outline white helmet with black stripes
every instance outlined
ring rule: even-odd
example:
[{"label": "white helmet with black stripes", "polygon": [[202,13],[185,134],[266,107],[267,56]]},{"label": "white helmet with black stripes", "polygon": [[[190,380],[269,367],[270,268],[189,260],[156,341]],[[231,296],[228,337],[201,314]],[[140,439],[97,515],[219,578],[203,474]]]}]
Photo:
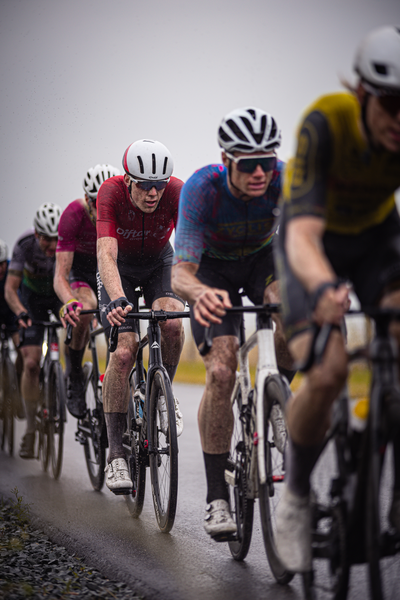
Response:
[{"label": "white helmet with black stripes", "polygon": [[132,177],[136,179],[151,180],[157,181],[169,179],[173,171],[173,160],[170,151],[161,143],[157,141],[146,139],[135,141],[130,145],[124,153],[122,162],[125,172]]},{"label": "white helmet with black stripes", "polygon": [[230,152],[236,151],[245,153],[262,152],[269,152],[280,147],[281,143],[281,133],[275,120],[270,114],[260,109],[253,107],[246,107],[244,108],[236,109],[226,115],[223,119],[219,127],[218,134],[218,140],[219,144],[225,151]]}]

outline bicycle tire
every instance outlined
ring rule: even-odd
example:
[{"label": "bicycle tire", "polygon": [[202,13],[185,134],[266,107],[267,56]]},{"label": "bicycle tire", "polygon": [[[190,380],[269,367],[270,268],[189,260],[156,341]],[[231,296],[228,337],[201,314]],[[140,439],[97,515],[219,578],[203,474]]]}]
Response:
[{"label": "bicycle tire", "polygon": [[[169,379],[165,371],[158,369],[154,373],[151,379],[149,410],[149,457],[153,502],[158,526],[163,533],[168,533],[173,527],[176,511],[178,484],[178,448],[176,428],[176,422],[173,393]],[[161,432],[158,404],[159,397],[164,395],[167,408],[167,428],[165,432]]]},{"label": "bicycle tire", "polygon": [[128,408],[127,426],[130,440],[131,440],[131,451],[129,455],[127,452],[127,461],[133,485],[133,489],[131,494],[124,496],[130,513],[133,518],[138,518],[142,512],[145,497],[147,456],[140,447],[140,442],[141,426],[137,426],[137,420],[138,408],[135,404],[134,399],[134,395],[137,385],[135,368],[133,369],[130,381],[130,387],[131,393]]},{"label": "bicycle tire", "polygon": [[239,386],[232,402],[232,407],[234,418],[234,426],[231,441],[231,448],[229,462],[234,468],[233,473],[235,481],[235,486],[229,485],[231,512],[237,526],[236,540],[230,540],[228,543],[232,557],[237,561],[243,561],[247,556],[250,546],[252,536],[254,513],[254,499],[247,498],[247,465],[249,458],[246,451],[244,426],[246,426],[244,421],[245,417],[242,410],[242,403],[241,390]]},{"label": "bicycle tire", "polygon": [[[78,430],[80,423],[91,434],[85,434],[85,442],[83,445],[86,465],[90,481],[95,491],[100,491],[104,485],[105,475],[107,436],[102,402],[100,401],[102,393],[100,383],[94,379],[93,373],[89,374],[91,370],[91,363],[85,363],[83,369],[86,380],[89,377],[87,384],[85,397],[87,410],[86,415],[78,423]],[[96,392],[98,399],[96,401]]]},{"label": "bicycle tire", "polygon": [[63,371],[59,362],[53,362],[51,366],[49,380],[49,409],[50,413],[49,424],[49,436],[51,451],[51,455],[52,471],[54,479],[58,479],[61,473],[63,457],[64,433],[65,412],[66,400],[66,394]]},{"label": "bicycle tire", "polygon": [[3,364],[2,375],[2,416],[3,424],[1,448],[6,450],[11,457],[14,452],[14,410],[18,389],[18,383],[15,368],[9,356],[6,356]]},{"label": "bicycle tire", "polygon": [[49,411],[48,400],[45,388],[44,389],[43,372],[41,369],[39,380],[40,393],[39,400],[39,408],[37,416],[38,442],[38,458],[40,458],[43,471],[47,472],[50,459],[50,455],[51,449],[49,435]]},{"label": "bicycle tire", "polygon": [[259,481],[259,499],[261,522],[264,545],[267,557],[273,576],[279,584],[286,585],[291,581],[294,575],[284,567],[277,553],[275,541],[275,512],[281,496],[284,477],[284,457],[276,448],[272,438],[272,428],[270,424],[269,417],[272,405],[276,402],[280,405],[283,413],[287,396],[285,388],[279,375],[270,375],[265,382],[262,399],[264,410],[264,449],[266,464],[266,481],[263,485]]},{"label": "bicycle tire", "polygon": [[[366,551],[369,570],[370,587],[372,600],[392,600],[397,597],[400,583],[400,536],[391,527],[388,520],[389,506],[391,495],[386,492],[393,479],[394,461],[392,444],[389,438],[389,433],[382,414],[371,414],[369,422],[369,457],[366,502]],[[371,398],[370,406],[373,411],[373,406],[382,406],[383,399],[376,404]]]}]

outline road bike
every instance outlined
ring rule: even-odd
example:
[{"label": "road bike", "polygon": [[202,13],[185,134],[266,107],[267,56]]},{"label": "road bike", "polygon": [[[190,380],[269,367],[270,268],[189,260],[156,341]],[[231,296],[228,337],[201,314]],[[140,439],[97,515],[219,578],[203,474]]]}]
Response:
[{"label": "road bike", "polygon": [[[392,321],[400,321],[400,309],[363,308],[362,312],[375,322],[375,333],[370,343],[349,353],[349,361],[367,359],[370,363],[372,377],[369,398],[369,410],[366,427],[362,432],[352,429],[349,417],[349,401],[346,389],[339,397],[334,406],[331,426],[325,438],[321,454],[326,453],[329,442],[334,451],[336,471],[330,480],[330,488],[322,501],[314,488],[312,496],[312,539],[313,571],[303,576],[305,598],[312,600],[319,598],[346,599],[348,591],[351,568],[356,565],[367,564],[369,577],[371,600],[396,600],[400,593],[400,533],[393,528],[388,519],[391,496],[389,489],[394,478],[395,460],[393,444],[400,436],[400,427],[387,411],[387,399],[395,397],[400,404],[400,394],[397,367],[397,344],[390,334],[389,329]],[[331,326],[323,326],[321,330],[316,329],[312,346],[312,356],[301,369],[306,372],[314,362],[320,361],[331,330]]]},{"label": "road bike", "polygon": [[[267,558],[272,572],[277,581],[282,584],[288,583],[294,577],[282,565],[275,547],[275,510],[281,496],[285,470],[284,455],[275,445],[273,428],[278,417],[284,425],[283,414],[285,404],[290,395],[288,380],[279,374],[275,352],[272,315],[279,312],[279,304],[267,304],[260,306],[242,306],[230,308],[226,312],[243,313],[256,313],[256,330],[246,341],[243,320],[240,335],[239,365],[234,388],[231,396],[234,424],[230,454],[224,480],[229,484],[231,512],[237,526],[237,533],[227,539],[233,559],[243,561],[249,550],[252,535],[255,499],[259,498],[259,504],[263,537]],[[250,384],[249,353],[258,344],[258,359],[254,387]],[[213,331],[212,326],[206,329],[204,343],[199,349],[204,356],[211,348]]]},{"label": "road bike", "polygon": [[[64,432],[64,426],[66,419],[65,407],[66,403],[66,393],[64,376],[60,360],[59,342],[57,333],[57,329],[63,326],[58,320],[40,321],[34,320],[31,325],[44,327],[44,337],[42,345],[42,353],[40,361],[39,386],[40,394],[35,421],[35,428],[38,433],[38,442],[36,458],[40,459],[43,470],[47,471],[49,463],[51,463],[53,478],[58,479],[61,473],[63,456]],[[24,329],[20,329],[21,344],[24,338]]]},{"label": "road bike", "polygon": [[[86,362],[83,367],[85,382],[85,397],[87,410],[83,418],[77,420],[77,430],[74,438],[83,446],[86,465],[92,486],[97,492],[102,489],[105,477],[106,451],[108,444],[106,427],[103,408],[102,391],[102,376],[100,372],[96,342],[97,337],[104,334],[104,327],[94,328],[91,320],[89,327],[89,347],[93,362]],[[72,325],[68,324],[65,344],[69,345],[72,339]],[[91,314],[98,319],[100,310],[83,310],[80,315]]]},{"label": "road bike", "polygon": [[[178,488],[178,445],[176,429],[175,403],[169,376],[162,362],[161,349],[161,331],[159,323],[169,319],[186,318],[190,315],[188,311],[174,312],[159,310],[139,311],[138,302],[141,292],[137,290],[133,310],[124,318],[137,320],[137,331],[140,331],[139,320],[148,320],[147,335],[141,340],[139,332],[139,348],[135,364],[130,376],[131,395],[128,408],[127,429],[123,437],[123,441],[133,486],[133,491],[125,496],[130,513],[135,519],[140,516],[144,503],[146,479],[146,469],[150,467],[151,484],[153,503],[158,526],[163,533],[167,533],[172,529],[175,519]],[[112,353],[117,347],[118,327],[111,327],[109,349]],[[149,350],[148,368],[146,372],[143,362],[143,350],[147,345]],[[166,426],[161,427],[160,407],[166,408]]]},{"label": "road bike", "polygon": [[14,452],[14,417],[16,413],[17,402],[20,402],[18,381],[16,369],[10,355],[10,344],[9,346],[10,335],[3,323],[0,330],[0,404],[1,450],[6,449],[9,455],[12,456]]}]

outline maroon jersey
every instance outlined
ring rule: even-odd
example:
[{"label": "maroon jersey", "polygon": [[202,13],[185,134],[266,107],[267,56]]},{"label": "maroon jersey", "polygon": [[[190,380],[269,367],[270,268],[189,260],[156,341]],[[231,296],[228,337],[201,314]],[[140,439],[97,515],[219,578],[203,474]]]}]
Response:
[{"label": "maroon jersey", "polygon": [[96,231],[95,227],[90,219],[88,212],[79,200],[75,200],[69,204],[62,214],[60,220],[58,230],[58,237],[57,252],[74,252],[86,255],[96,256]]},{"label": "maroon jersey", "polygon": [[152,213],[145,213],[133,205],[130,199],[129,191],[122,176],[117,176],[107,180],[101,185],[97,198],[97,237],[112,237],[117,239],[118,245],[118,262],[129,263],[147,262],[159,257],[168,242],[177,222],[179,198],[183,182],[175,177],[171,178],[165,189],[157,209]]}]

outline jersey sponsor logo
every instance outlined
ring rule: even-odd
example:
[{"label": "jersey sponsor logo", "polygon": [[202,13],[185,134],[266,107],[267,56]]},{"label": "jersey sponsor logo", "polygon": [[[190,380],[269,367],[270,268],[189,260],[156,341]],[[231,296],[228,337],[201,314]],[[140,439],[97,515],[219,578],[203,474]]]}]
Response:
[{"label": "jersey sponsor logo", "polygon": [[237,238],[241,239],[247,235],[253,236],[266,235],[272,230],[274,218],[263,219],[245,222],[239,222],[223,224],[219,224],[217,230],[217,235],[225,235],[231,239],[233,238]]}]

